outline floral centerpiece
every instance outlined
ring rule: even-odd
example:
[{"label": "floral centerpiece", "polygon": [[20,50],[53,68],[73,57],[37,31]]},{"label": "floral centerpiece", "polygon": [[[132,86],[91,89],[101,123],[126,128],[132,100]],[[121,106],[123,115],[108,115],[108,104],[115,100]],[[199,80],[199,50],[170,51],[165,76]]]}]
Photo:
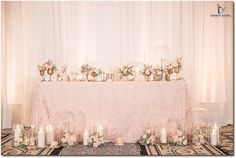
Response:
[{"label": "floral centerpiece", "polygon": [[28,148],[30,146],[34,146],[35,144],[34,145],[35,141],[35,138],[33,137],[31,138],[27,136],[27,135],[23,133],[22,135],[21,133],[21,136],[13,142],[13,145],[16,147],[24,148]]},{"label": "floral centerpiece", "polygon": [[179,80],[181,78],[178,78],[178,75],[182,69],[182,57],[178,58],[177,57],[176,61],[173,62],[172,65],[174,73],[176,73],[176,80]]},{"label": "floral centerpiece", "polygon": [[170,81],[172,79],[170,78],[173,73],[173,69],[172,64],[168,64],[164,69],[165,75],[165,79],[166,81]]},{"label": "floral centerpiece", "polygon": [[120,68],[119,69],[119,70],[121,81],[124,77],[129,80],[134,80],[134,78],[135,74],[134,76],[135,73],[133,69],[133,66],[126,65]]},{"label": "floral centerpiece", "polygon": [[42,80],[40,81],[45,81],[45,77],[44,77],[46,69],[46,68],[44,64],[40,64],[42,65],[38,65],[38,67],[41,77],[42,75]]},{"label": "floral centerpiece", "polygon": [[196,145],[198,145],[205,144],[206,143],[205,136],[206,138],[206,134],[202,132],[203,131],[199,128],[200,129],[195,129],[193,134],[192,143]]},{"label": "floral centerpiece", "polygon": [[149,129],[148,129],[145,134],[141,136],[141,137],[138,141],[139,144],[144,145],[153,145],[157,143],[156,137],[154,136],[152,131]]},{"label": "floral centerpiece", "polygon": [[65,80],[67,78],[67,74],[66,74],[68,66],[67,65],[63,65],[60,72],[57,73],[57,80],[60,81]]},{"label": "floral centerpiece", "polygon": [[163,77],[163,70],[164,72],[163,68],[162,68],[158,66],[159,67],[154,68],[153,71],[154,76],[154,80],[161,81]]},{"label": "floral centerpiece", "polygon": [[92,67],[90,65],[86,64],[85,64],[81,66],[81,73],[85,75],[87,82],[88,80],[88,76],[90,72]]},{"label": "floral centerpiece", "polygon": [[77,139],[75,135],[72,135],[68,132],[64,132],[64,133],[61,139],[61,145],[64,147],[74,146],[76,143]]},{"label": "floral centerpiece", "polygon": [[172,143],[177,146],[183,146],[187,145],[188,141],[187,143],[187,140],[183,134],[183,132],[181,130],[180,125],[172,137]]},{"label": "floral centerpiece", "polygon": [[146,80],[149,81],[150,79],[150,77],[153,73],[152,65],[146,65],[145,63],[143,70],[142,74],[143,74]]},{"label": "floral centerpiece", "polygon": [[53,62],[52,60],[47,60],[49,61],[45,62],[45,66],[47,70],[47,74],[50,76],[49,81],[53,81],[51,79],[51,76],[55,73],[53,72],[57,71],[57,67],[56,66]]},{"label": "floral centerpiece", "polygon": [[94,147],[98,147],[104,143],[103,140],[103,135],[95,134],[94,134],[90,136],[88,140],[88,146]]},{"label": "floral centerpiece", "polygon": [[93,78],[95,82],[95,78],[103,72],[99,69],[94,67],[91,67],[90,72],[90,74]]}]

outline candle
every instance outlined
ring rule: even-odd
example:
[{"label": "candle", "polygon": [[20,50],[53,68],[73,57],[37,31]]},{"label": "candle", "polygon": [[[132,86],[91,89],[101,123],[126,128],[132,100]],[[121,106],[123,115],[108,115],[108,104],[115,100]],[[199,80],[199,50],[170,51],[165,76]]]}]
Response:
[{"label": "candle", "polygon": [[161,135],[161,143],[167,143],[166,134],[166,132],[164,128],[162,128]]},{"label": "candle", "polygon": [[101,125],[99,125],[98,129],[97,127],[97,132],[98,136],[103,136],[103,129]]},{"label": "candle", "polygon": [[102,143],[103,141],[103,129],[101,125],[97,128],[97,132],[98,138],[99,136]]},{"label": "candle", "polygon": [[47,145],[51,145],[51,144],[54,140],[54,131],[52,125],[50,125],[47,127],[46,136],[46,143]]},{"label": "candle", "polygon": [[20,126],[17,124],[14,132],[14,139],[15,141],[20,138],[21,132]]},{"label": "candle", "polygon": [[217,125],[216,124],[215,122],[213,129],[214,130],[215,130],[217,138],[217,144],[219,141],[219,129]]},{"label": "candle", "polygon": [[86,129],[83,135],[83,145],[88,145],[89,134],[87,130],[88,129]]},{"label": "candle", "polygon": [[40,130],[38,132],[38,147],[45,147],[45,133],[43,129],[44,128],[40,128]]},{"label": "candle", "polygon": [[217,134],[214,128],[213,129],[211,135],[211,143],[214,147],[215,146],[219,143],[216,142],[218,141]]}]

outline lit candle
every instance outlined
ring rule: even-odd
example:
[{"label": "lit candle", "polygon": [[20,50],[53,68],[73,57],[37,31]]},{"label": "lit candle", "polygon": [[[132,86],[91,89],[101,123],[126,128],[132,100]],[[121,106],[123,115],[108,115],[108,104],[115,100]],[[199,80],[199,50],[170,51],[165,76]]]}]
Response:
[{"label": "lit candle", "polygon": [[218,141],[217,134],[214,128],[213,129],[211,135],[211,143],[214,147],[215,146],[219,143],[216,142]]},{"label": "lit candle", "polygon": [[14,132],[14,139],[15,141],[20,138],[21,132],[20,126],[17,124],[15,129]]},{"label": "lit candle", "polygon": [[83,145],[88,145],[89,134],[87,130],[88,129],[86,129],[83,135]]},{"label": "lit candle", "polygon": [[47,127],[46,134],[46,143],[47,145],[51,145],[51,144],[54,140],[54,131],[52,125],[50,125]]},{"label": "lit candle", "polygon": [[40,128],[40,130],[38,132],[38,147],[45,147],[45,133],[43,129],[44,128]]},{"label": "lit candle", "polygon": [[166,133],[166,132],[164,128],[162,128],[161,135],[161,143],[165,144],[166,142],[167,144]]}]

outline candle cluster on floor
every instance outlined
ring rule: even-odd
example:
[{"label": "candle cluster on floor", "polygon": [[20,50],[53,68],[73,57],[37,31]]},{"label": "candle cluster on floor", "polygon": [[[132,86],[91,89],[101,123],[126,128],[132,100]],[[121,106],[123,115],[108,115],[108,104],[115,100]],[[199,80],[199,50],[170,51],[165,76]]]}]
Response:
[{"label": "candle cluster on floor", "polygon": [[[39,127],[38,131],[36,132],[38,137],[34,137],[34,133],[32,134],[28,137],[24,134],[24,132],[20,126],[21,125],[16,125],[15,129],[14,130],[14,137],[13,142],[14,140],[14,146],[22,147],[26,147],[30,146],[31,147],[36,146],[40,148],[43,148],[47,146],[54,148],[58,147],[59,143],[68,145],[75,145],[77,140],[73,134],[70,138],[73,142],[71,144],[68,140],[68,142],[65,141],[63,137],[60,142],[55,141],[55,130],[52,125],[49,125],[44,128],[43,126]],[[84,147],[85,146],[90,146],[97,147],[104,143],[104,133],[102,125],[98,125],[100,126],[97,126],[96,131],[90,135],[88,130],[86,129],[83,133],[82,137]],[[138,142],[142,145],[152,145],[157,143],[158,141],[157,137],[155,137],[152,130],[148,129],[144,135],[142,135],[142,136]],[[216,124],[212,127],[210,135],[210,142],[213,146],[217,146],[219,143],[219,129]],[[159,143],[164,144],[168,143],[169,141],[168,134],[165,128],[160,129],[160,134]],[[115,145],[122,145],[124,144],[122,140],[119,136],[116,140]],[[182,142],[186,141],[185,143],[182,143],[182,145],[187,145],[187,140],[188,139],[183,138]],[[30,130],[34,131],[35,129],[34,125],[32,125]],[[181,138],[184,137],[182,132],[181,131],[177,131],[177,133],[181,133]],[[177,134],[178,140],[180,136]],[[176,136],[170,136],[174,138]],[[64,134],[67,135],[67,133]]]}]

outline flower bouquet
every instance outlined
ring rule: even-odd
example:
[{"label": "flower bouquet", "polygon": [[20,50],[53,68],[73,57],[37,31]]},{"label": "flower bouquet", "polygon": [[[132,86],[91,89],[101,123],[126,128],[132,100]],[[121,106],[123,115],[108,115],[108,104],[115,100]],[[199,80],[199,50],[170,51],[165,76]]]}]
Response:
[{"label": "flower bouquet", "polygon": [[133,66],[126,65],[120,68],[119,69],[120,77],[121,81],[124,77],[125,78],[130,81],[133,81],[135,77],[134,73],[135,75],[135,73],[133,69]]},{"label": "flower bouquet", "polygon": [[29,138],[26,134],[22,133],[24,134],[20,134],[22,135],[17,139],[14,141],[13,146],[23,148],[28,148],[31,143],[31,138]]},{"label": "flower bouquet", "polygon": [[153,145],[157,143],[157,141],[154,135],[153,134],[153,133],[149,128],[143,136],[142,134],[142,136],[138,141],[139,144],[144,145]]},{"label": "flower bouquet", "polygon": [[86,80],[87,82],[88,80],[88,76],[90,72],[92,67],[90,65],[86,64],[85,64],[81,66],[81,72],[84,76],[85,74]]},{"label": "flower bouquet", "polygon": [[90,75],[93,77],[93,81],[95,81],[95,78],[103,72],[101,70],[94,67],[91,67],[90,71]]},{"label": "flower bouquet", "polygon": [[167,81],[171,81],[171,76],[173,73],[173,68],[171,64],[168,64],[165,68],[164,70],[165,74],[165,80]]},{"label": "flower bouquet", "polygon": [[88,140],[88,146],[93,147],[98,147],[104,143],[103,140],[103,135],[95,134],[94,134],[90,136]]},{"label": "flower bouquet", "polygon": [[193,134],[192,141],[193,144],[198,145],[204,144],[208,141],[205,140],[206,134],[204,134],[200,128],[199,129],[195,129]]},{"label": "flower bouquet", "polygon": [[48,60],[48,61],[44,63],[46,64],[44,64],[47,70],[47,73],[50,77],[49,81],[53,81],[51,79],[51,76],[55,73],[53,72],[57,71],[57,69],[54,63],[52,62],[54,61]]},{"label": "flower bouquet", "polygon": [[75,135],[72,135],[68,132],[64,132],[64,133],[61,139],[61,146],[65,147],[74,146],[76,143],[77,139]]},{"label": "flower bouquet", "polygon": [[143,74],[146,81],[149,81],[150,79],[150,77],[153,73],[152,66],[150,65],[146,65],[145,63],[143,70],[142,74]]},{"label": "flower bouquet", "polygon": [[40,76],[42,76],[42,80],[40,81],[45,81],[45,77],[44,77],[46,69],[45,65],[43,63],[42,65],[38,65],[39,73],[40,71]]},{"label": "flower bouquet", "polygon": [[183,133],[180,129],[180,125],[175,133],[172,137],[172,143],[177,146],[183,146],[187,145],[188,141],[187,143],[187,140],[183,134]]},{"label": "flower bouquet", "polygon": [[177,57],[176,62],[175,60],[172,64],[173,70],[176,75],[176,80],[180,80],[181,78],[178,77],[178,75],[182,69],[182,57],[178,58]]},{"label": "flower bouquet", "polygon": [[60,72],[57,73],[57,79],[58,81],[62,81],[66,79],[67,79],[67,74],[66,74],[68,66],[67,65],[63,65]]},{"label": "flower bouquet", "polygon": [[161,81],[163,77],[163,70],[164,72],[163,68],[159,67],[157,67],[153,69],[154,79],[154,80],[159,81]]}]

